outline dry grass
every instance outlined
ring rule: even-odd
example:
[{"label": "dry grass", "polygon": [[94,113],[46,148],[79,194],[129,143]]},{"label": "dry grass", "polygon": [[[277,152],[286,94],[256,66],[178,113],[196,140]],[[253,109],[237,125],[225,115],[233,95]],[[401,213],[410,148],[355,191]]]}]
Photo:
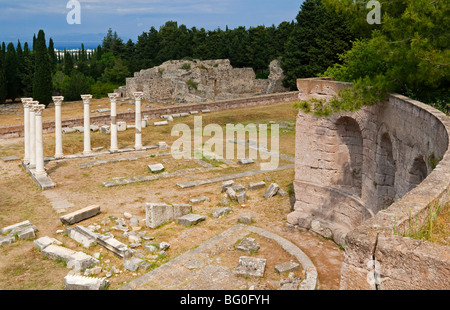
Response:
[{"label": "dry grass", "polygon": [[[78,165],[96,159],[109,159],[121,157],[133,157],[144,154],[156,154],[156,150],[137,152],[103,156],[88,159],[53,161],[45,166],[57,188],[42,193],[17,163],[0,163],[2,177],[0,181],[0,228],[28,219],[39,228],[38,237],[47,235],[58,239],[69,248],[91,254],[100,253],[103,272],[98,276],[102,277],[113,267],[123,271],[122,261],[98,245],[87,250],[64,234],[55,234],[57,230],[66,229],[59,220],[59,216],[52,208],[50,201],[65,199],[74,204],[73,211],[96,203],[101,206],[102,213],[81,223],[82,226],[101,225],[100,233],[104,228],[111,231],[118,240],[128,243],[120,231],[112,229],[115,224],[109,216],[122,217],[125,211],[141,219],[145,218],[145,202],[187,203],[193,197],[208,196],[212,201],[192,206],[194,213],[207,216],[207,220],[195,227],[187,228],[172,222],[155,229],[149,229],[141,222],[142,229],[158,243],[165,241],[171,244],[167,258],[148,259],[154,268],[235,225],[240,215],[250,213],[255,215],[255,225],[275,231],[287,238],[301,238],[296,234],[288,234],[282,230],[291,207],[288,197],[277,196],[270,199],[262,198],[265,189],[248,192],[249,200],[242,206],[231,201],[232,214],[215,220],[210,215],[224,197],[220,192],[220,183],[180,190],[175,184],[201,178],[207,178],[259,168],[259,161],[249,166],[230,167],[223,165],[204,173],[158,180],[111,188],[104,188],[101,183],[116,177],[144,176],[149,174],[147,165],[161,161],[169,172],[202,166],[192,160],[173,160],[170,156],[141,159],[116,163],[109,163],[82,170]],[[63,277],[69,272],[64,264],[45,259],[35,250],[31,241],[20,241],[11,245],[0,247],[0,289],[63,289]],[[289,103],[266,107],[258,107],[203,115],[203,127],[213,122],[223,126],[228,123],[264,123],[284,121],[294,122],[297,111]],[[339,267],[344,255],[333,243],[324,241],[325,245],[307,249],[320,260],[324,260],[336,268],[327,271],[327,275],[321,283],[330,288],[337,288],[339,284]],[[275,182],[287,191],[294,178],[294,169],[271,172],[235,180],[243,185],[264,180],[268,183]],[[149,126],[143,130],[143,145],[151,145],[164,140],[170,145],[179,137],[170,137],[172,126],[160,127]],[[265,253],[269,253],[274,246],[270,241],[255,235],[262,248],[254,255],[263,255],[269,259],[269,268],[282,261],[291,259],[281,250],[269,258]],[[80,153],[83,149],[83,133],[72,133],[64,136],[64,154]],[[293,156],[295,130],[280,130],[280,153]],[[2,141],[1,156],[14,155],[22,156],[23,148],[21,139]],[[110,289],[116,289],[145,272],[140,270],[136,273],[124,271],[110,278]],[[134,129],[119,133],[119,147],[124,148],[134,146]],[[91,133],[93,147],[109,147],[109,134]],[[45,156],[52,156],[54,151],[54,134],[46,134],[44,138]],[[174,120],[173,124],[186,123],[193,129],[193,117]],[[318,240],[305,234],[301,239],[312,244]],[[268,274],[267,281],[277,281],[276,276]],[[236,267],[235,256],[229,263]]]}]

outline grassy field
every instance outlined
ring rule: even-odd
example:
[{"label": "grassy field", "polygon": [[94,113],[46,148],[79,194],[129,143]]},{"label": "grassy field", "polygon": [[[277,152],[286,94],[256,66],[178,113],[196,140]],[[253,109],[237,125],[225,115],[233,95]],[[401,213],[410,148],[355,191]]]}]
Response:
[{"label": "grassy field", "polygon": [[[121,271],[110,278],[110,289],[116,289],[145,272],[140,269],[136,274],[124,270],[121,260],[99,246],[86,249],[64,234],[57,234],[56,231],[66,229],[59,219],[60,215],[51,207],[53,201],[66,200],[75,206],[69,212],[94,204],[101,205],[101,214],[80,223],[84,226],[97,225],[101,231],[110,231],[120,241],[128,243],[127,239],[122,237],[122,232],[112,229],[116,222],[109,217],[122,217],[125,211],[141,219],[141,231],[154,238],[153,242],[158,243],[165,241],[171,244],[167,257],[147,258],[154,268],[190,249],[234,225],[240,215],[249,213],[256,214],[255,225],[265,228],[271,227],[286,238],[303,238],[312,243],[321,242],[319,248],[309,247],[308,251],[315,251],[318,260],[330,261],[334,267],[322,284],[324,288],[337,289],[339,282],[339,267],[344,255],[334,243],[297,232],[293,234],[283,230],[291,208],[289,197],[276,196],[271,199],[263,198],[264,189],[248,193],[248,200],[243,206],[231,201],[232,214],[219,219],[212,219],[212,212],[225,197],[220,192],[220,183],[181,190],[175,184],[196,179],[210,178],[259,168],[261,160],[256,159],[254,164],[248,166],[228,165],[219,161],[211,171],[111,188],[104,188],[101,183],[115,178],[151,175],[146,165],[162,162],[169,173],[185,169],[202,167],[192,159],[175,160],[170,156],[154,156],[131,161],[111,162],[90,168],[81,169],[79,164],[95,160],[119,158],[130,158],[144,154],[158,154],[158,149],[145,152],[135,152],[72,160],[52,161],[46,165],[49,175],[58,187],[42,193],[17,162],[0,163],[0,228],[29,219],[38,229],[38,237],[49,236],[57,238],[68,248],[92,255],[101,253],[102,278],[113,267]],[[69,272],[64,263],[46,259],[34,248],[32,240],[22,240],[0,248],[0,289],[63,289],[63,278]],[[189,199],[207,195],[211,200],[193,207],[194,213],[207,216],[207,220],[190,229],[172,222],[155,229],[145,228],[145,202],[188,203]],[[278,105],[217,112],[203,115],[203,127],[209,124],[217,124],[225,128],[225,124],[276,123],[283,121],[295,122],[297,111],[290,102]],[[153,145],[163,140],[170,145],[180,137],[171,137],[171,127],[183,123],[194,129],[194,117],[176,119],[168,126],[161,127],[149,126],[142,133],[144,145]],[[294,178],[294,169],[270,172],[241,179],[235,181],[247,187],[249,183],[263,181],[277,183],[287,192]],[[83,133],[63,134],[64,155],[83,152]],[[295,128],[280,130],[280,153],[294,157]],[[1,156],[15,155],[23,157],[23,139],[2,140]],[[94,131],[91,135],[92,148],[100,147],[109,148],[110,136]],[[134,147],[134,130],[127,130],[118,134],[119,148]],[[45,134],[44,139],[44,156],[52,156],[54,152],[54,134]],[[274,258],[274,262],[289,258],[282,249]],[[232,255],[223,260],[237,266],[236,257]],[[277,281],[277,275],[268,272],[266,281]],[[293,163],[288,161],[280,161],[280,165]]]}]

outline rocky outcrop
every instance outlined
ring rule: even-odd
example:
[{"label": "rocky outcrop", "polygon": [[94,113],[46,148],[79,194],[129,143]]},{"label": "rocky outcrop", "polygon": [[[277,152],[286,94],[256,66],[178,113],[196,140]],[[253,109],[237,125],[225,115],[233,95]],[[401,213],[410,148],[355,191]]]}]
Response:
[{"label": "rocky outcrop", "polygon": [[168,61],[157,67],[136,72],[132,78],[127,78],[125,92],[124,87],[120,88],[120,93],[131,97],[135,91],[143,91],[145,99],[151,102],[156,102],[160,101],[176,103],[196,103],[209,101],[224,100],[263,94],[287,91],[282,85],[283,73],[278,61],[273,61],[270,65],[270,74],[269,79],[256,79],[255,73],[252,68],[233,68],[228,59],[202,61],[198,60],[180,60]]}]

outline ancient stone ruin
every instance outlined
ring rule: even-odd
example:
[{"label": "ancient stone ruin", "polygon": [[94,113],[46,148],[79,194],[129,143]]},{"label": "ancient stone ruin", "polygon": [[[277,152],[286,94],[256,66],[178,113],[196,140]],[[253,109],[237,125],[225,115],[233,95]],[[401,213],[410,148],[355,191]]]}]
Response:
[{"label": "ancient stone ruin", "polygon": [[143,98],[151,102],[166,101],[173,103],[195,103],[238,98],[287,91],[282,85],[284,74],[277,59],[270,63],[270,74],[268,79],[256,79],[256,75],[252,68],[233,68],[228,59],[199,61],[181,60],[168,61],[159,66],[134,73],[134,77],[126,79],[126,87],[122,87],[114,92],[129,97],[136,91],[143,91]]},{"label": "ancient stone ruin", "polygon": [[[312,113],[306,113],[300,110],[297,117],[296,140],[296,161],[294,185],[296,200],[295,209],[287,218],[289,224],[308,230],[333,240],[345,248],[346,256],[342,270],[341,289],[408,289],[445,287],[450,275],[448,256],[437,245],[401,237],[411,229],[411,222],[421,222],[427,217],[429,207],[436,204],[444,206],[449,203],[450,158],[449,147],[450,122],[448,117],[430,106],[396,94],[389,96],[388,101],[372,106],[367,106],[356,112],[343,112],[334,114],[329,117],[317,117]],[[343,88],[352,86],[323,77],[322,79],[298,79],[299,98],[303,100],[315,99],[329,99]],[[385,268],[383,273],[389,280],[368,282],[367,277],[374,260]],[[413,253],[416,259],[401,255],[404,251]],[[432,265],[429,253],[435,253]]]}]

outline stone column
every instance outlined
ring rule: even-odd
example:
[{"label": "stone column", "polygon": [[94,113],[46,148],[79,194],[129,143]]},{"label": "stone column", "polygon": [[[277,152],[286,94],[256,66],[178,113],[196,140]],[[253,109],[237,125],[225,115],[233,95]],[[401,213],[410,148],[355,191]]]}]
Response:
[{"label": "stone column", "polygon": [[90,132],[90,99],[92,99],[92,95],[81,95],[82,101],[83,99],[84,109],[84,150],[82,154],[87,155],[92,153],[91,149]]},{"label": "stone column", "polygon": [[45,108],[45,105],[37,104],[39,105],[35,105],[35,130],[36,136],[35,134],[36,142],[36,166],[35,175],[37,176],[41,176],[46,175],[46,172],[44,168],[44,161],[43,142],[43,138],[42,117],[42,113]]},{"label": "stone column", "polygon": [[29,168],[33,170],[36,166],[36,128],[35,107],[40,103],[36,101],[30,101],[29,103],[30,105],[29,115],[30,143],[30,155]]},{"label": "stone column", "polygon": [[29,103],[33,101],[33,99],[31,98],[21,98],[22,103],[24,108],[24,147],[25,149],[24,153],[24,157],[23,159],[26,164],[28,164],[30,160],[30,108],[31,104]]},{"label": "stone column", "polygon": [[142,128],[141,107],[141,101],[143,94],[143,92],[134,92],[135,104],[135,149],[138,150],[142,150],[143,146],[142,145]]},{"label": "stone column", "polygon": [[52,97],[55,107],[55,157],[56,159],[63,158],[62,135],[62,129],[61,110],[61,106],[62,102],[65,98],[61,96],[54,96]]},{"label": "stone column", "polygon": [[117,134],[118,130],[117,129],[117,117],[116,102],[118,95],[117,93],[109,93],[108,95],[110,99],[111,105],[111,124],[110,128],[111,142],[110,152],[114,153],[118,151],[118,147]]}]

